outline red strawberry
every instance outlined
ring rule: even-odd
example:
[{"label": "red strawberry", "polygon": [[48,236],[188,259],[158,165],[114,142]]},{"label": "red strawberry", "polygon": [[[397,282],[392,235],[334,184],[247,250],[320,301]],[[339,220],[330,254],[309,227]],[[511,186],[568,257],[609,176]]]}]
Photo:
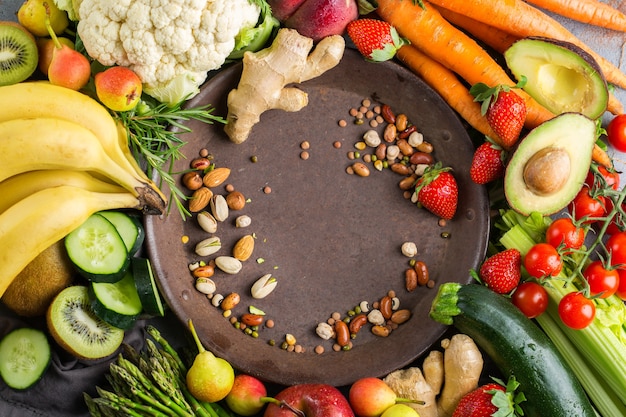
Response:
[{"label": "red strawberry", "polygon": [[394,57],[397,50],[402,46],[408,43],[408,41],[400,37],[395,28],[385,21],[365,18],[351,21],[347,26],[346,30],[349,36],[361,54],[368,60],[379,62],[388,60]]},{"label": "red strawberry", "polygon": [[519,95],[510,89],[515,88],[522,87],[526,80],[523,80],[514,87],[510,87],[505,85],[499,85],[491,88],[482,83],[475,84],[469,91],[475,96],[475,101],[482,102],[481,110],[483,115],[485,115],[491,127],[499,136],[499,142],[504,148],[509,149],[518,141],[521,132],[523,128],[527,113],[526,105],[524,99]]},{"label": "red strawberry", "polygon": [[518,286],[521,276],[521,253],[516,249],[512,248],[495,254],[488,258],[482,265],[479,272],[479,276],[483,283],[493,291],[500,294],[508,294]]},{"label": "red strawberry", "polygon": [[489,141],[486,141],[476,149],[470,168],[470,178],[477,184],[486,184],[499,178],[502,177],[505,171],[505,165],[503,160],[505,156],[504,150],[498,145]]},{"label": "red strawberry", "polygon": [[[506,396],[505,391],[505,387],[496,383],[489,383],[479,387],[463,396],[455,409],[452,417],[490,417],[500,410],[492,401],[497,393],[498,396],[502,395]],[[511,413],[498,414],[496,415],[509,416],[513,416],[513,413],[511,409]]]},{"label": "red strawberry", "polygon": [[440,162],[427,169],[417,182],[415,190],[417,194],[417,203],[439,217],[448,220],[452,219],[456,211],[458,202],[458,186],[455,178],[451,172],[451,167],[441,168]]}]

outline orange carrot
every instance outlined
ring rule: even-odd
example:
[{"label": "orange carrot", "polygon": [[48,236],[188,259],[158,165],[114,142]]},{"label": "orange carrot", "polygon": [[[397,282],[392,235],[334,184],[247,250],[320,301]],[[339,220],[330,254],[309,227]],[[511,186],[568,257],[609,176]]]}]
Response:
[{"label": "orange carrot", "polygon": [[626,32],[626,15],[618,10],[603,2],[595,0],[526,0],[536,6],[560,15],[567,18],[588,24],[614,30]]},{"label": "orange carrot", "polygon": [[499,137],[492,129],[487,120],[481,113],[480,103],[474,101],[474,96],[470,94],[468,89],[457,77],[454,73],[413,46],[411,45],[405,45],[398,50],[396,54],[397,58],[401,61],[410,69],[418,75],[432,88],[439,93],[446,102],[471,126],[478,131],[494,140],[498,143],[502,144]]},{"label": "orange carrot", "polygon": [[[400,35],[410,40],[413,45],[424,53],[456,73],[468,83],[472,85],[481,82],[491,86],[502,84],[512,86],[516,84],[496,61],[481,47],[475,41],[444,19],[438,11],[428,3],[424,9],[410,0],[379,0],[377,11],[378,15],[397,29]],[[541,106],[522,90],[514,89],[516,93],[523,97],[527,106],[527,115],[525,127],[532,128],[553,117],[553,114]]]},{"label": "orange carrot", "polygon": [[474,19],[511,33],[521,38],[531,36],[543,36],[573,43],[586,51],[596,59],[608,81],[622,88],[626,88],[626,76],[612,63],[598,54],[554,19],[545,13],[521,0],[430,0],[430,2],[445,8],[470,17]]},{"label": "orange carrot", "polygon": [[613,168],[613,162],[611,158],[606,151],[601,148],[598,144],[595,144],[592,153],[592,160],[601,165],[609,169]]},{"label": "orange carrot", "polygon": [[[491,48],[496,52],[502,54],[519,38],[507,32],[501,30],[492,26],[456,12],[439,6],[433,5],[446,20],[465,31]],[[607,110],[615,115],[624,113],[624,106],[613,93],[609,92],[609,98]]]}]

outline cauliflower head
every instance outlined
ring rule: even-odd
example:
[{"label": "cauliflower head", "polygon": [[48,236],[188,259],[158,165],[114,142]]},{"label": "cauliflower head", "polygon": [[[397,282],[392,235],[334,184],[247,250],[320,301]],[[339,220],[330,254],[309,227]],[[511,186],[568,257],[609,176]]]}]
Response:
[{"label": "cauliflower head", "polygon": [[[235,39],[240,31],[257,26],[261,10],[257,0],[81,0],[78,5],[77,14],[79,19],[77,30],[88,54],[105,66],[119,65],[128,67],[137,73],[143,82],[145,91],[160,101],[172,104],[197,93],[199,85],[206,79],[207,72],[221,67],[235,47]],[[186,90],[172,93],[171,88]],[[183,79],[192,82],[179,82]]]}]

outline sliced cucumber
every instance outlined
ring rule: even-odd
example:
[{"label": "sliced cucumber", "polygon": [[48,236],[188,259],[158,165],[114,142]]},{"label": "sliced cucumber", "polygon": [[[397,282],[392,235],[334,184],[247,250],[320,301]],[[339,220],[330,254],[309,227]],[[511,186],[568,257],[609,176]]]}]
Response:
[{"label": "sliced cucumber", "polygon": [[103,216],[113,224],[122,238],[126,246],[130,256],[132,256],[139,250],[143,243],[145,238],[145,233],[142,225],[137,216],[135,216],[119,211],[103,211],[98,213]]},{"label": "sliced cucumber", "polygon": [[90,281],[97,282],[116,282],[123,278],[130,264],[130,258],[125,243],[114,225],[102,215],[96,213],[91,216],[80,226],[65,237],[65,245],[68,255],[81,274]]},{"label": "sliced cucumber", "polygon": [[131,266],[137,290],[144,309],[144,312],[153,316],[164,316],[165,314],[164,307],[154,276],[150,261],[147,258],[133,257]]},{"label": "sliced cucumber", "polygon": [[39,330],[31,328],[20,328],[12,331],[5,336],[0,343],[0,375],[7,385],[13,389],[24,390],[32,386],[41,379],[50,364],[51,358],[51,349],[47,338],[43,332]]},{"label": "sliced cucumber", "polygon": [[134,277],[129,269],[122,279],[114,283],[96,282],[91,282],[91,306],[94,312],[99,318],[113,326],[125,330],[131,328],[142,311],[142,306],[134,281]]}]

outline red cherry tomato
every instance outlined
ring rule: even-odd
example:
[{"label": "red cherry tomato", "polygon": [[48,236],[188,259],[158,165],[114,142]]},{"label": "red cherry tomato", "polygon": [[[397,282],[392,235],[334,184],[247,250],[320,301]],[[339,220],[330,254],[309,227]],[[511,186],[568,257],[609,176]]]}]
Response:
[{"label": "red cherry tomato", "polygon": [[610,256],[611,265],[617,266],[623,269],[626,269],[626,232],[620,232],[610,236],[605,245],[608,252]]},{"label": "red cherry tomato", "polygon": [[529,281],[520,284],[515,290],[511,297],[513,304],[519,309],[529,318],[533,318],[538,316],[546,310],[548,303],[548,296],[546,291],[543,286],[535,282]]},{"label": "red cherry tomato", "polygon": [[626,152],[626,114],[621,114],[614,117],[609,123],[606,130],[607,134],[607,140],[610,145],[617,150],[621,152]]},{"label": "red cherry tomato", "polygon": [[620,279],[617,269],[606,269],[601,261],[594,261],[587,266],[583,272],[583,276],[588,282],[591,295],[599,295],[600,298],[606,298],[614,294],[618,288]]},{"label": "red cherry tomato", "polygon": [[[594,174],[594,170],[590,170],[586,178],[585,182],[589,187],[597,189],[607,188],[611,188],[615,190],[619,190],[620,181],[620,177],[618,172],[614,170],[610,170],[603,166],[599,165],[597,168],[599,174]],[[604,180],[604,182],[599,178],[597,177],[602,177]]]},{"label": "red cherry tomato", "polygon": [[582,228],[575,225],[571,218],[567,217],[563,217],[553,221],[547,229],[546,234],[546,242],[557,249],[562,244],[565,248],[572,249],[577,249],[581,248],[585,240],[585,230]]},{"label": "red cherry tomato", "polygon": [[626,270],[622,269],[618,269],[619,279],[619,284],[616,293],[617,296],[626,301]]},{"label": "red cherry tomato", "polygon": [[604,196],[600,196],[592,197],[589,193],[589,187],[583,186],[579,192],[568,206],[570,213],[575,220],[579,220],[585,217],[596,218],[585,222],[590,223],[597,221],[597,218],[603,217],[606,213],[606,200]]},{"label": "red cherry tomato", "polygon": [[524,258],[524,266],[530,275],[536,278],[540,278],[548,276],[555,276],[559,274],[562,268],[562,262],[561,257],[555,248],[551,245],[547,243],[538,243],[531,247]]},{"label": "red cherry tomato", "polygon": [[592,300],[588,299],[581,292],[572,292],[564,296],[559,303],[558,310],[559,316],[565,325],[574,329],[582,329],[588,326],[595,319],[595,306]]}]

